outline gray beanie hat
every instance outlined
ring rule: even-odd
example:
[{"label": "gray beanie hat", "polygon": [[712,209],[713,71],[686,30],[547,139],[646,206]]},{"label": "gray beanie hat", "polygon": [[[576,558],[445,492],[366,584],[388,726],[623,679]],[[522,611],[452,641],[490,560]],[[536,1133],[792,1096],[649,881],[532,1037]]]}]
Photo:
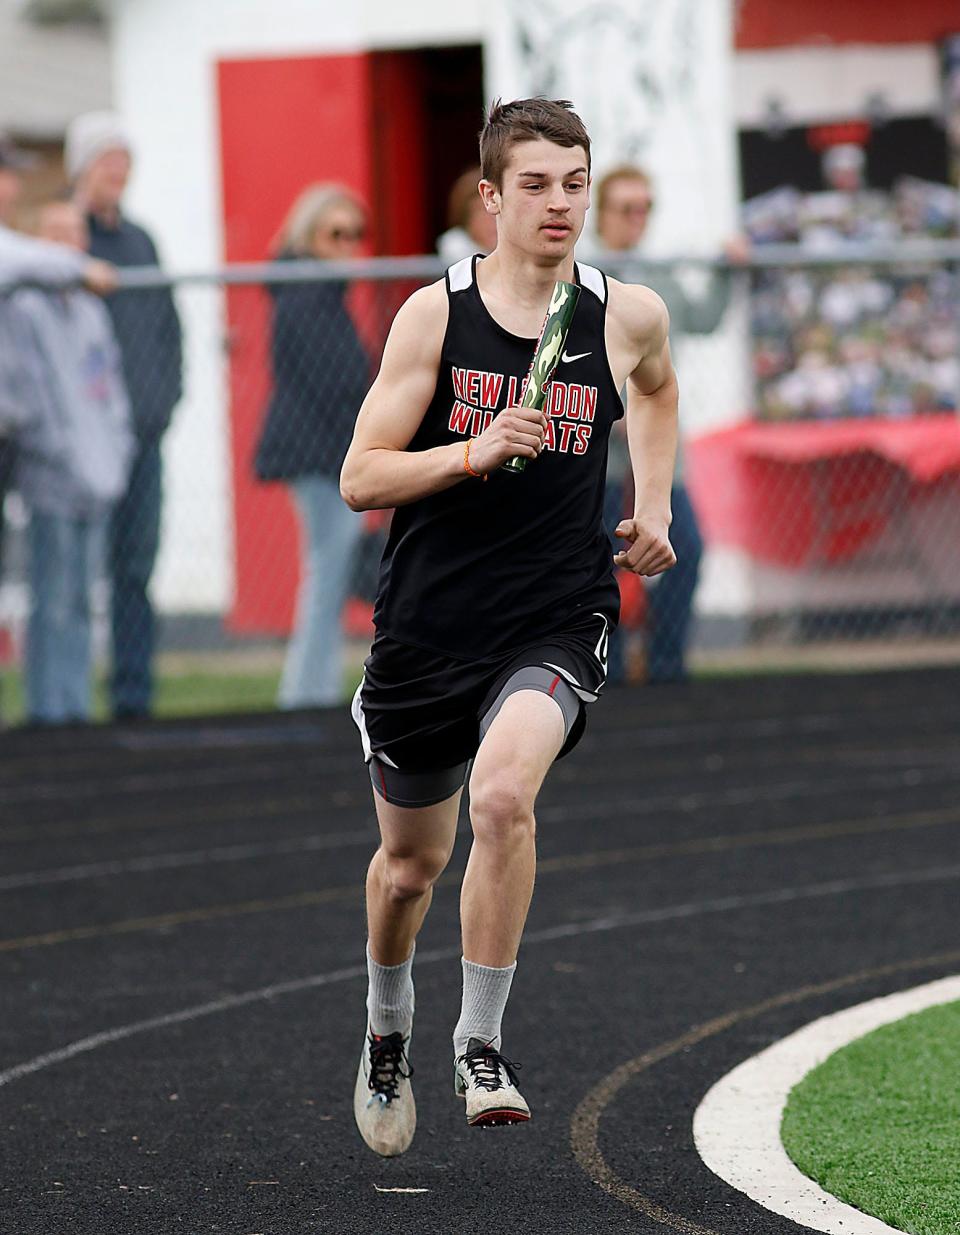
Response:
[{"label": "gray beanie hat", "polygon": [[67,126],[64,149],[64,163],[69,182],[75,182],[97,157],[110,150],[121,149],[131,154],[131,144],[128,133],[121,118],[113,112],[90,112],[78,116]]}]

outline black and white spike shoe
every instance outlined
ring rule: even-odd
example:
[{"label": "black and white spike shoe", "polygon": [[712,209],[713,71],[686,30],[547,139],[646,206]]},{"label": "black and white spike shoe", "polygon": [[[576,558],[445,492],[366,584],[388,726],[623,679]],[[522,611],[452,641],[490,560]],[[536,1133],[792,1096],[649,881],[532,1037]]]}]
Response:
[{"label": "black and white spike shoe", "polygon": [[518,1089],[516,1071],[522,1066],[509,1060],[488,1043],[476,1038],[471,1038],[464,1054],[455,1059],[455,1093],[465,1099],[467,1123],[472,1126],[485,1127],[498,1126],[530,1121],[531,1116],[529,1106]]}]

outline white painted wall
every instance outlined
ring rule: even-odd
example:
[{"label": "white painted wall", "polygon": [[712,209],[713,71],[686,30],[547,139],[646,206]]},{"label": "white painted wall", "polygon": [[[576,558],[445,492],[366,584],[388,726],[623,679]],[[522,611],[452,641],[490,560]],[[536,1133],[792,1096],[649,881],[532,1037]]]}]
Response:
[{"label": "white painted wall", "polygon": [[[171,272],[210,269],[220,261],[221,247],[215,98],[210,41],[204,25],[206,5],[182,0],[117,0],[113,10],[112,51],[117,108],[127,120],[137,154],[126,207],[130,216],[144,224],[156,238],[165,265]],[[221,333],[222,298],[210,289],[184,289],[176,295],[184,329],[186,393],[164,445],[166,472],[161,552],[152,591],[161,609],[180,611],[216,611],[225,608],[232,587],[229,521],[229,470],[228,429],[222,353],[215,345]]]},{"label": "white painted wall", "polygon": [[933,45],[906,44],[891,46],[830,46],[779,48],[738,52],[733,80],[736,123],[741,128],[763,128],[770,99],[779,100],[788,124],[795,126],[860,118],[865,114],[865,106],[871,95],[880,94],[893,115],[928,115],[940,109],[941,90],[937,52]]},{"label": "white painted wall", "polygon": [[624,160],[644,164],[656,173],[658,205],[648,241],[650,253],[713,253],[736,226],[738,182],[732,107],[732,20],[730,0],[492,0],[487,9],[487,95],[513,98],[540,93],[571,99],[591,134],[595,175]]}]

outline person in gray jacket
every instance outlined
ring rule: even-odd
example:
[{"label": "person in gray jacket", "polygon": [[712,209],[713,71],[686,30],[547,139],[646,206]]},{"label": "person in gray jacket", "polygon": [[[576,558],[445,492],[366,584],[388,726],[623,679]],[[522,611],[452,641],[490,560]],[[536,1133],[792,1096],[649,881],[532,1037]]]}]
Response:
[{"label": "person in gray jacket", "polygon": [[3,573],[4,511],[6,496],[12,482],[16,463],[16,431],[23,418],[23,409],[17,406],[13,397],[14,373],[17,363],[16,349],[10,344],[6,310],[12,290],[21,283],[51,286],[81,285],[102,296],[117,288],[116,269],[109,263],[18,232],[13,227],[24,172],[36,161],[33,156],[19,149],[6,134],[0,132],[0,581]]},{"label": "person in gray jacket", "polygon": [[[688,334],[710,334],[719,326],[732,295],[732,272],[728,269],[713,271],[703,297],[689,297],[671,272],[645,262],[639,251],[654,205],[653,181],[643,169],[627,163],[607,172],[594,187],[598,247],[583,245],[590,260],[627,282],[640,283],[653,289],[663,300],[669,313],[671,339]],[[697,517],[684,482],[682,443],[678,443],[675,472],[671,495],[672,521],[669,535],[677,557],[677,566],[659,578],[649,593],[649,636],[647,642],[646,681],[651,684],[684,681],[687,675],[686,652],[703,545]],[[608,462],[605,521],[610,535],[623,517],[629,469],[625,434],[611,434]],[[618,629],[609,642],[608,682],[623,681],[626,674],[622,632]],[[728,263],[739,264],[747,259],[750,245],[741,237],[733,237],[724,247]]]},{"label": "person in gray jacket", "polygon": [[102,295],[113,291],[117,285],[116,270],[111,264],[45,241],[18,233],[13,228],[15,209],[20,190],[22,173],[35,161],[34,156],[17,148],[5,133],[0,133],[0,570],[2,566],[3,506],[15,465],[15,434],[22,412],[12,402],[10,370],[16,358],[4,343],[4,309],[10,292],[20,283],[51,285],[82,284],[92,291]]},{"label": "person in gray jacket", "polygon": [[[107,311],[101,301],[84,290],[23,288],[9,297],[4,324],[7,342],[18,358],[11,371],[13,400],[21,414],[15,483],[29,512],[28,552],[31,601],[26,644],[25,671],[28,721],[39,725],[89,721],[92,709],[92,650],[90,632],[90,592],[101,565],[104,526],[111,509],[126,487],[134,446],[127,395],[122,379],[120,355]],[[40,212],[40,236],[81,253],[88,239],[83,217],[72,204],[61,202],[48,205]]]}]

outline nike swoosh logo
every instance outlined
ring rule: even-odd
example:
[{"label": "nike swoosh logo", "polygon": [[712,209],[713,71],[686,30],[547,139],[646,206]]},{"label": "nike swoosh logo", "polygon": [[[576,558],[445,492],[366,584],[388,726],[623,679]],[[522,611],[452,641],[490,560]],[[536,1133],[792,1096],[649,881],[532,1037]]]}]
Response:
[{"label": "nike swoosh logo", "polygon": [[577,360],[588,356],[592,354],[589,350],[588,352],[571,355],[565,352],[562,355],[561,359],[563,363],[571,363]]}]

